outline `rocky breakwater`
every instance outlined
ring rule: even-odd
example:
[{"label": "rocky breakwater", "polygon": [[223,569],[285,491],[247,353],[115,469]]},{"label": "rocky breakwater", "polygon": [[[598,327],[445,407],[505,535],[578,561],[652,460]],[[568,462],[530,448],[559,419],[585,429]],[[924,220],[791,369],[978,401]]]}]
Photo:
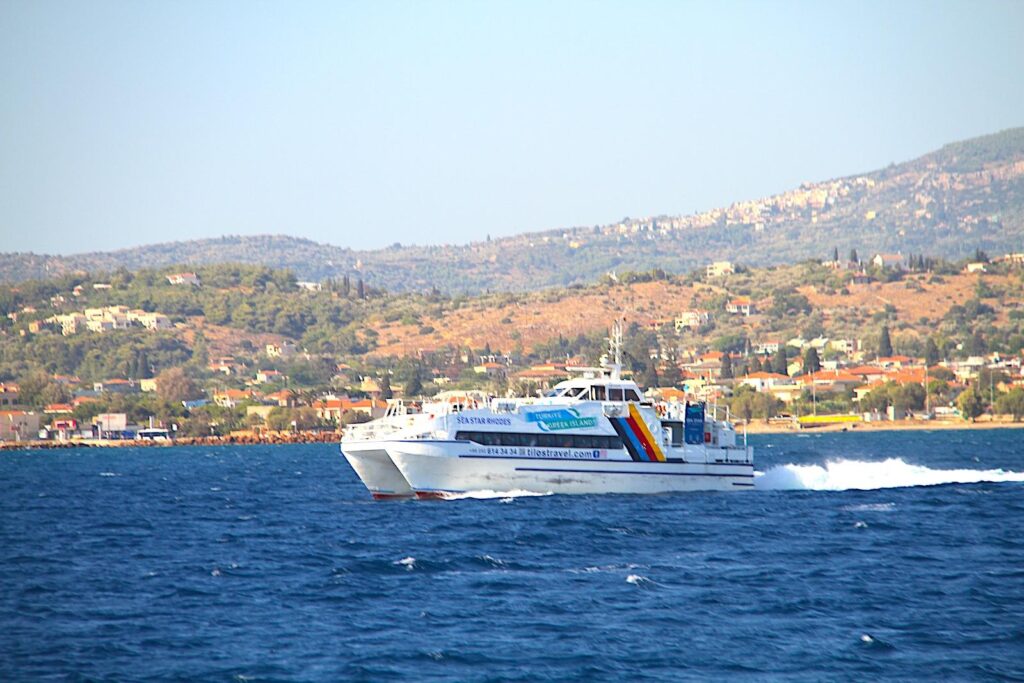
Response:
[{"label": "rocky breakwater", "polygon": [[193,437],[184,437],[168,440],[115,439],[28,440],[13,442],[0,442],[0,450],[29,449],[51,449],[105,447],[153,447],[206,445],[210,446],[227,445],[274,445],[320,443],[338,443],[342,436],[341,432],[325,431],[315,432],[236,432],[226,435],[216,435]]}]

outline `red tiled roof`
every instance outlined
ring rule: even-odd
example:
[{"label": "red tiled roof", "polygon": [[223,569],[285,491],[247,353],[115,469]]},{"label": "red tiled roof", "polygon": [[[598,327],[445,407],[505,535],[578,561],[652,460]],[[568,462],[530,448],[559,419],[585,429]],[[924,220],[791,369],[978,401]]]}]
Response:
[{"label": "red tiled roof", "polygon": [[867,365],[859,366],[845,369],[848,373],[856,375],[876,375],[885,374],[885,369],[877,366]]},{"label": "red tiled roof", "polygon": [[843,382],[861,382],[863,378],[861,376],[841,370],[833,371],[822,370],[818,372],[801,376],[800,380],[805,383],[810,383],[818,381]]},{"label": "red tiled roof", "polygon": [[789,376],[778,373],[766,372],[761,371],[747,374],[743,379],[789,379]]},{"label": "red tiled roof", "polygon": [[224,397],[234,399],[236,398],[243,399],[251,397],[251,393],[246,391],[233,389],[227,389],[227,390],[215,392],[214,397]]}]

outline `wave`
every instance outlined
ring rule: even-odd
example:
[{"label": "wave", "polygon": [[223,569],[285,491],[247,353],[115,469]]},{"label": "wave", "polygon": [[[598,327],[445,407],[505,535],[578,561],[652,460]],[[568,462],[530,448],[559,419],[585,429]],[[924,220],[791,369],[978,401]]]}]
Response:
[{"label": "wave", "polygon": [[626,577],[626,582],[639,588],[649,589],[658,586],[656,582],[645,576],[637,574],[631,574]]},{"label": "wave", "polygon": [[510,502],[511,499],[522,497],[551,496],[553,492],[536,492],[524,490],[496,491],[492,490],[478,490],[459,493],[444,494],[442,497],[446,500],[452,500],[475,499],[480,500],[501,499],[501,502]]},{"label": "wave", "polygon": [[766,471],[755,473],[755,488],[762,490],[819,490],[823,491],[862,490],[955,484],[1014,482],[1024,482],[1024,472],[1005,471],[1001,469],[987,470],[965,469],[933,469],[925,466],[910,464],[899,458],[891,458],[883,461],[837,460],[827,462],[823,465],[814,464],[808,465],[787,464],[773,467]]}]

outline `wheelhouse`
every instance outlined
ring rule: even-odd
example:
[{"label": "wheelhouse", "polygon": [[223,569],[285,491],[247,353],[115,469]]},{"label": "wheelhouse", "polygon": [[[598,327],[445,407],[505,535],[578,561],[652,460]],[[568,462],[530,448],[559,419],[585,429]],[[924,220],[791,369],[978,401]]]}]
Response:
[{"label": "wheelhouse", "polygon": [[616,380],[609,378],[581,378],[564,381],[558,384],[545,394],[544,398],[562,401],[595,401],[628,402],[640,403],[644,401],[638,386],[630,381]]}]

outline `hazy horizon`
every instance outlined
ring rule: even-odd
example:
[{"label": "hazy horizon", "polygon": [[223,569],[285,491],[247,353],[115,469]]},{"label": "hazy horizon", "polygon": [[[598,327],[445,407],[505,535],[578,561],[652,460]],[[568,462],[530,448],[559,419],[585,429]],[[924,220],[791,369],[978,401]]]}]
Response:
[{"label": "hazy horizon", "polygon": [[1024,21],[1024,4],[1011,2],[818,5],[811,3],[640,3],[379,4],[115,3],[8,2],[0,7],[0,250],[65,254],[236,234],[285,234],[358,249],[404,244],[456,243],[575,225],[605,224],[626,216],[685,214],[784,191],[801,183],[864,172],[911,159],[950,143],[1024,124],[1024,54],[1017,44]]}]

